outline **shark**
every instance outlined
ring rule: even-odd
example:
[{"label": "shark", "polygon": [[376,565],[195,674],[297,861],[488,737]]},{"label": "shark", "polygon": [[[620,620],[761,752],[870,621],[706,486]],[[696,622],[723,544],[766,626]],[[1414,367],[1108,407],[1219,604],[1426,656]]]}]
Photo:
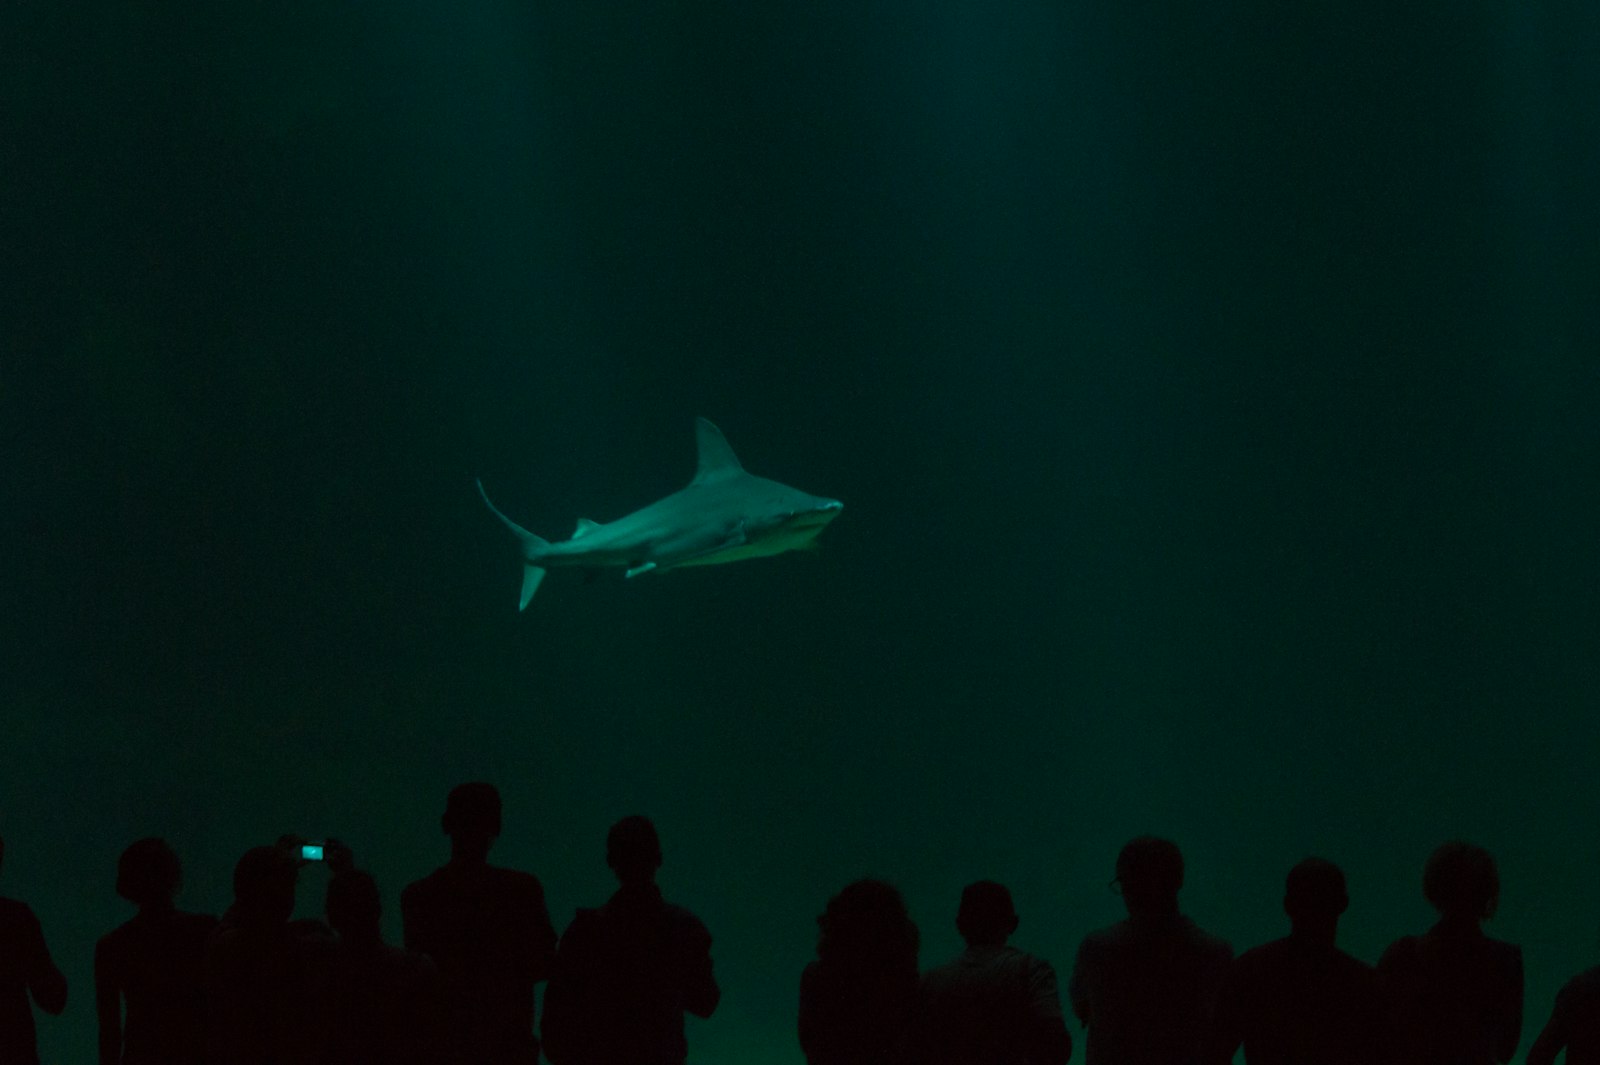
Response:
[{"label": "shark", "polygon": [[526,609],[549,569],[568,567],[593,573],[606,568],[623,568],[627,579],[687,566],[712,565],[800,550],[814,550],[816,536],[843,511],[843,503],[747,473],[720,430],[703,416],[695,421],[698,460],[695,475],[686,487],[618,519],[604,524],[581,517],[571,538],[551,543],[517,524],[493,504],[479,478],[476,488],[490,512],[512,533],[520,547],[524,569],[518,611]]}]

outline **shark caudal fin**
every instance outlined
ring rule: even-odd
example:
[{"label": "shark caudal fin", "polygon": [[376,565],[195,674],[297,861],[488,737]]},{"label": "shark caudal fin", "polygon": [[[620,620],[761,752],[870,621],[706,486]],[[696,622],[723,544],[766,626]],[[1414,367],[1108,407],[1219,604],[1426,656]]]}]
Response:
[{"label": "shark caudal fin", "polygon": [[493,504],[479,479],[477,486],[480,495],[488,509],[512,532],[521,546],[524,563],[524,572],[518,610],[525,610],[545,576],[546,570],[534,563],[539,553],[549,548],[549,542],[529,532],[511,520]]}]

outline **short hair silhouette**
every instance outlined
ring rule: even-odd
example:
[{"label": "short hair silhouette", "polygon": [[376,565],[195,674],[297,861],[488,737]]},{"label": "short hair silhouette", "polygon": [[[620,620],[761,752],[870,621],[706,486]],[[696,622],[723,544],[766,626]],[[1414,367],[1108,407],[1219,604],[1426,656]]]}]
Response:
[{"label": "short hair silhouette", "polygon": [[1338,866],[1328,860],[1312,857],[1299,862],[1288,873],[1285,886],[1284,909],[1292,920],[1326,920],[1337,917],[1345,912],[1349,903],[1345,875]]},{"label": "short hair silhouette", "polygon": [[373,877],[365,870],[348,870],[333,877],[328,884],[325,903],[325,909],[329,924],[343,937],[359,937],[379,927],[382,913],[380,892]]},{"label": "short hair silhouette", "polygon": [[258,846],[246,851],[235,866],[233,884],[238,917],[252,923],[286,923],[293,914],[298,869],[294,860],[278,847]]},{"label": "short hair silhouette", "polygon": [[1430,856],[1424,868],[1423,889],[1425,897],[1443,916],[1481,920],[1492,917],[1498,905],[1500,886],[1496,863],[1487,850],[1479,846],[1459,840],[1452,840],[1440,845]]},{"label": "short hair silhouette", "polygon": [[171,903],[178,893],[182,872],[180,859],[172,847],[160,838],[148,837],[136,841],[125,849],[118,861],[116,892],[119,896],[141,907],[158,906]]},{"label": "short hair silhouette", "polygon": [[996,881],[983,880],[967,885],[963,890],[956,920],[958,930],[964,938],[971,940],[1002,939],[1010,935],[1017,927],[1018,920],[1010,890]]},{"label": "short hair silhouette", "polygon": [[440,819],[445,834],[454,838],[461,835],[494,837],[500,834],[502,826],[502,804],[498,789],[491,783],[478,781],[460,784],[449,792],[445,812]]},{"label": "short hair silhouette", "polygon": [[1184,862],[1177,844],[1169,840],[1151,836],[1141,836],[1129,841],[1122,849],[1116,861],[1116,877],[1125,899],[1138,908],[1160,908],[1174,906],[1184,878]]},{"label": "short hair silhouette", "polygon": [[616,822],[608,831],[606,849],[608,866],[623,880],[648,879],[662,863],[662,852],[658,834],[653,822],[641,815],[631,815]]}]

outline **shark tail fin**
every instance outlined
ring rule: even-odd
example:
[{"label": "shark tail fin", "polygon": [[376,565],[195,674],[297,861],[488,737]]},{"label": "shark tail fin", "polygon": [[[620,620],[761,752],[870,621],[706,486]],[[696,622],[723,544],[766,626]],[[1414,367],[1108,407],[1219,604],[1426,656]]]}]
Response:
[{"label": "shark tail fin", "polygon": [[488,509],[511,531],[521,545],[524,562],[524,572],[518,610],[525,610],[545,576],[546,570],[535,563],[541,553],[550,547],[549,542],[531,533],[514,522],[496,507],[489,498],[480,480],[476,484],[480,495]]}]

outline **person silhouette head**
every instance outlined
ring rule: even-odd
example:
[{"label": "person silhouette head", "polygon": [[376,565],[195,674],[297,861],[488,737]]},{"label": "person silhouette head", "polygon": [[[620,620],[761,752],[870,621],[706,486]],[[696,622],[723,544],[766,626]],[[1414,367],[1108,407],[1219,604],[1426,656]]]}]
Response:
[{"label": "person silhouette head", "polygon": [[357,947],[372,946],[381,942],[381,897],[374,878],[367,872],[360,870],[349,870],[335,875],[328,884],[325,901],[325,912],[328,922],[343,942]]},{"label": "person silhouette head", "polygon": [[970,948],[1002,948],[1019,923],[1011,894],[1005,886],[993,881],[984,880],[967,885],[963,890],[956,920],[957,929]]},{"label": "person silhouette head", "polygon": [[657,872],[662,863],[662,855],[657,830],[649,819],[639,814],[621,818],[609,829],[607,839],[607,863],[623,887],[638,886],[653,883]]},{"label": "person silhouette head", "polygon": [[233,876],[235,898],[234,911],[240,925],[258,928],[287,924],[293,914],[298,870],[298,863],[279,847],[261,846],[247,850],[236,865]]},{"label": "person silhouette head", "polygon": [[1337,865],[1323,859],[1312,857],[1297,863],[1286,876],[1283,907],[1291,922],[1291,933],[1295,938],[1333,945],[1339,918],[1347,910],[1349,903],[1344,873]]},{"label": "person silhouette head", "polygon": [[452,861],[473,864],[485,864],[490,850],[502,829],[502,808],[500,794],[493,784],[482,782],[468,782],[453,788],[448,795],[446,809],[441,818],[441,828],[452,842]]},{"label": "person silhouette head", "polygon": [[823,913],[817,919],[819,927],[817,954],[821,964],[837,971],[857,971],[866,972],[909,967],[914,973],[920,940],[918,929],[911,919],[903,895],[893,885],[878,879],[867,878],[851,882],[829,900]]},{"label": "person silhouette head", "polygon": [[1115,880],[1129,914],[1135,917],[1176,915],[1178,911],[1178,895],[1183,883],[1184,865],[1180,850],[1172,841],[1150,836],[1142,836],[1129,841],[1122,849],[1117,859]]},{"label": "person silhouette head", "polygon": [[1499,900],[1500,886],[1496,864],[1489,852],[1480,846],[1453,839],[1440,845],[1430,856],[1425,866],[1423,880],[1424,895],[1445,920],[1453,924],[1475,926],[1495,913]]},{"label": "person silhouette head", "polygon": [[116,893],[142,910],[171,909],[181,884],[182,869],[178,855],[162,838],[148,837],[136,841],[124,850],[118,861]]}]

